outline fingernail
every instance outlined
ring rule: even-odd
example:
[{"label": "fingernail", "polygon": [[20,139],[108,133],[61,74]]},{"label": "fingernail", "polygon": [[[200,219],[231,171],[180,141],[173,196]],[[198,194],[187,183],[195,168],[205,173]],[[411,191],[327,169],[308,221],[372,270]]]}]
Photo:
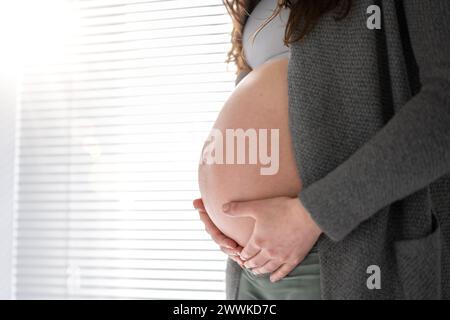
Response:
[{"label": "fingernail", "polygon": [[277,278],[270,278],[270,280],[273,284],[274,283],[278,281],[280,280]]},{"label": "fingernail", "polygon": [[230,204],[229,203],[225,203],[227,204],[224,204],[222,210],[224,211],[222,212],[227,212],[230,208]]},{"label": "fingernail", "polygon": [[236,244],[232,244],[228,243],[227,245],[226,243],[226,247],[230,249],[234,249],[238,246]]}]

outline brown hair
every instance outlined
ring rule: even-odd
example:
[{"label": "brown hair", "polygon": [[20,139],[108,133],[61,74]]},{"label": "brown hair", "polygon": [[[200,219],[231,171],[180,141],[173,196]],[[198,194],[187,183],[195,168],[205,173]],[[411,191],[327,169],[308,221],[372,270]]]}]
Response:
[{"label": "brown hair", "polygon": [[[334,10],[340,10],[336,19],[342,19],[347,16],[351,8],[352,0],[278,0],[278,4],[277,8],[273,13],[262,25],[257,31],[261,30],[267,23],[277,15],[282,8],[290,8],[290,13],[285,32],[284,42],[286,45],[303,39],[315,26],[324,14]],[[247,63],[243,54],[243,47],[242,38],[244,26],[248,17],[260,0],[222,0],[232,19],[233,24],[232,37],[231,41],[232,47],[228,54],[227,62],[235,62],[238,68],[238,72],[242,70],[251,70]]]}]

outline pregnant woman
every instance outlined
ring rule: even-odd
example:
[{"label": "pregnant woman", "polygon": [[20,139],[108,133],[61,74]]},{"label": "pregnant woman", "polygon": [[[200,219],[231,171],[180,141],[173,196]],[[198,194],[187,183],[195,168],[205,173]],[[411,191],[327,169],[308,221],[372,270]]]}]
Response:
[{"label": "pregnant woman", "polygon": [[239,69],[238,85],[224,106],[205,145],[199,170],[199,184],[202,198],[193,201],[208,232],[230,257],[227,267],[227,298],[232,299],[402,299],[450,298],[450,241],[450,2],[443,0],[375,1],[328,0],[324,1],[229,0],[225,2],[234,20],[232,57]]}]

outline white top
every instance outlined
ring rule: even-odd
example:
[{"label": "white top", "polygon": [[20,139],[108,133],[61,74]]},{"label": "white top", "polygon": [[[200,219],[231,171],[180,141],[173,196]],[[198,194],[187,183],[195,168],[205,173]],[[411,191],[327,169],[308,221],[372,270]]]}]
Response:
[{"label": "white top", "polygon": [[285,8],[281,10],[280,14],[275,17],[261,30],[257,34],[253,43],[253,34],[273,12],[277,6],[277,0],[261,0],[257,5],[248,18],[243,31],[243,47],[244,55],[249,66],[253,69],[273,58],[290,57],[290,51],[288,47],[284,45],[283,40],[287,23],[289,16],[290,10]]}]

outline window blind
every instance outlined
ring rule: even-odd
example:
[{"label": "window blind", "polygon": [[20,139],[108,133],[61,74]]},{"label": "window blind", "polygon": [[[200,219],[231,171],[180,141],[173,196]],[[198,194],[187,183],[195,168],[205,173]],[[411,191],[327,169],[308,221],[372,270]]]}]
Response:
[{"label": "window blind", "polygon": [[88,0],[66,1],[72,21],[76,21],[76,28],[60,39],[61,49],[56,59],[37,59],[32,53],[24,68],[21,82],[19,124],[17,143],[14,275],[15,298],[23,299],[224,299],[224,279],[225,257],[210,239],[192,206],[192,200],[199,196],[197,182],[197,167],[202,145],[222,105],[234,87],[234,70],[224,63],[230,44],[230,19],[220,0]]}]

